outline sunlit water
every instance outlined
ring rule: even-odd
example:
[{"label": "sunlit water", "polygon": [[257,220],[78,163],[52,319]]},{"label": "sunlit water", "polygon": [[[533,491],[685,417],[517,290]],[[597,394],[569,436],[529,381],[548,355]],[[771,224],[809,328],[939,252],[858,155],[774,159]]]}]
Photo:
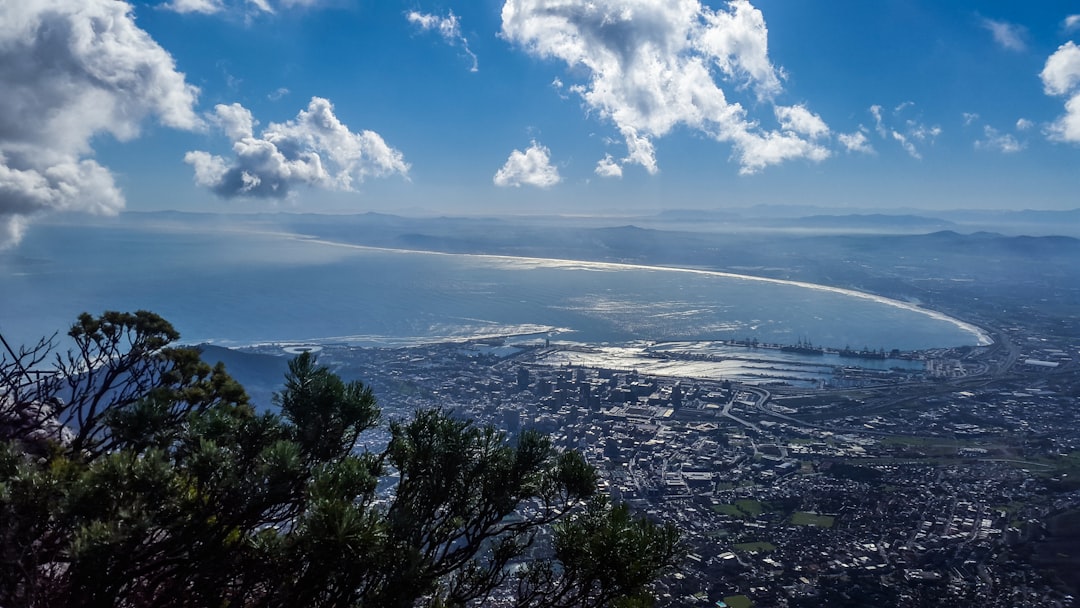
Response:
[{"label": "sunlit water", "polygon": [[984,337],[975,329],[945,317],[894,303],[838,291],[695,271],[548,260],[376,250],[274,234],[235,232],[37,225],[18,248],[0,253],[0,329],[11,342],[24,343],[69,326],[80,311],[149,309],[165,316],[180,330],[185,341],[237,345],[270,342],[336,342],[360,344],[396,344],[508,334],[547,333],[560,340],[612,345],[641,340],[716,340],[754,338],[764,342],[793,343],[803,340],[834,347],[908,350],[979,343]]}]

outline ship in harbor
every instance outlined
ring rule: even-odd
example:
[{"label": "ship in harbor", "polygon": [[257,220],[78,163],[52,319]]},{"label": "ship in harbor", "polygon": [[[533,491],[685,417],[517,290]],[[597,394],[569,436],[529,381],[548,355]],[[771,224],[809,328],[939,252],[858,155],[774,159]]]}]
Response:
[{"label": "ship in harbor", "polygon": [[808,340],[800,339],[798,343],[794,345],[789,345],[781,346],[780,350],[784,352],[807,355],[825,355],[825,350],[821,347],[815,346]]},{"label": "ship in harbor", "polygon": [[883,350],[875,351],[865,348],[861,350],[856,350],[846,347],[838,352],[838,356],[846,358],[853,358],[875,360],[886,360],[890,355]]}]

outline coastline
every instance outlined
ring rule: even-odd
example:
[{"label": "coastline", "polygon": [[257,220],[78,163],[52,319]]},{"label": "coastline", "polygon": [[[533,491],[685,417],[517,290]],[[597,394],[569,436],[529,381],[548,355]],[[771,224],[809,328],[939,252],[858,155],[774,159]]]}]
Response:
[{"label": "coastline", "polygon": [[339,242],[319,237],[291,233],[260,231],[238,231],[288,238],[299,241],[357,250],[375,251],[406,254],[466,257],[507,263],[512,265],[566,269],[597,270],[633,270],[666,271],[791,286],[858,298],[921,314],[934,319],[950,323],[956,327],[973,335],[977,342],[976,346],[988,346],[995,343],[988,331],[971,323],[951,316],[943,312],[925,308],[908,302],[852,289],[786,279],[780,279],[697,268],[612,262],[606,262],[475,253],[451,253],[434,251],[380,247]]}]

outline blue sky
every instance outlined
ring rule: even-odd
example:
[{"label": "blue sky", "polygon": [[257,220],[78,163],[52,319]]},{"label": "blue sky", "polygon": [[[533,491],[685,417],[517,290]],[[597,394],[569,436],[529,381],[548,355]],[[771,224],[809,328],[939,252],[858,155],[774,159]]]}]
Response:
[{"label": "blue sky", "polygon": [[758,204],[800,204],[885,210],[907,208],[1072,209],[1080,205],[1080,7],[1070,2],[942,2],[930,0],[700,2],[696,0],[477,0],[463,1],[319,0],[22,0],[0,4],[0,143],[0,243],[14,244],[36,218],[67,211],[109,214],[127,210],[497,213],[604,213],[672,208],[726,209]]}]

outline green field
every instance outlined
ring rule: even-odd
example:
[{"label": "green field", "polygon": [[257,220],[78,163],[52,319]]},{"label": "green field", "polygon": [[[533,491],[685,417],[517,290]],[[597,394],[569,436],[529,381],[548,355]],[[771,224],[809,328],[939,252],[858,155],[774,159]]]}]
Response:
[{"label": "green field", "polygon": [[752,517],[756,517],[764,511],[763,504],[755,500],[745,499],[736,501],[735,505],[738,509]]},{"label": "green field", "polygon": [[760,501],[745,499],[736,501],[735,504],[728,504],[714,505],[711,507],[715,512],[739,518],[755,518],[764,512],[764,508]]},{"label": "green field", "polygon": [[719,505],[712,505],[712,510],[718,513],[734,517],[741,518],[747,516],[733,504],[721,504]]},{"label": "green field", "polygon": [[724,603],[731,608],[752,608],[753,603],[746,595],[738,595],[734,596],[728,596],[723,599]]},{"label": "green field", "polygon": [[835,518],[832,516],[806,512],[795,512],[790,519],[791,524],[801,526],[813,526],[825,528],[831,528],[835,522]]}]

